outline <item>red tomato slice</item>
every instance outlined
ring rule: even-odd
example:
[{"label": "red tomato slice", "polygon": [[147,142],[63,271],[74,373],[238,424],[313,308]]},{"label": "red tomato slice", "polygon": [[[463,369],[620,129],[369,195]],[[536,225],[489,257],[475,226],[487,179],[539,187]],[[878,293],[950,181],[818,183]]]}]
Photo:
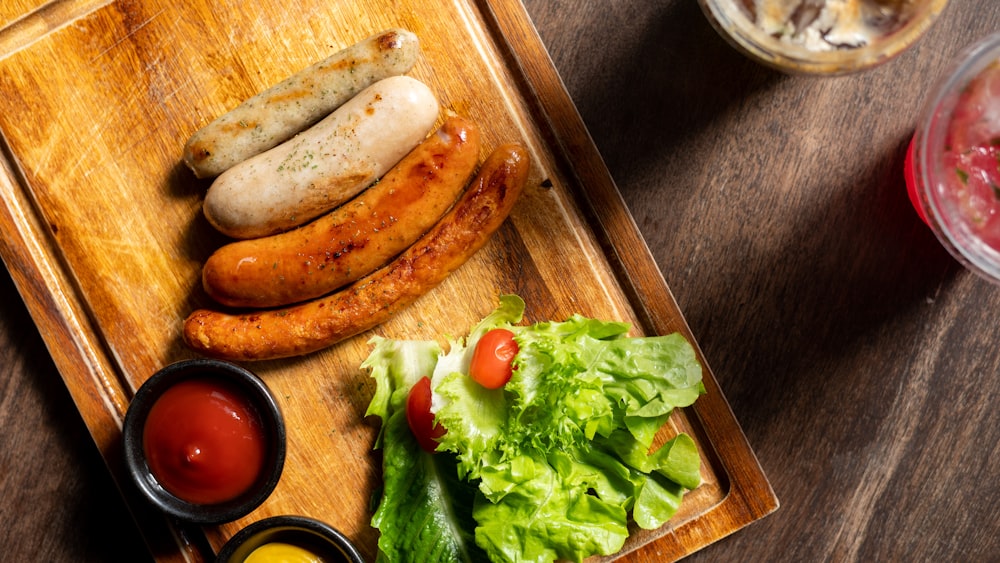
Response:
[{"label": "red tomato slice", "polygon": [[512,332],[505,329],[493,329],[484,334],[477,344],[472,357],[470,368],[470,377],[484,387],[491,389],[496,389],[505,385],[512,375],[512,362],[519,349]]},{"label": "red tomato slice", "polygon": [[437,447],[438,441],[446,432],[445,428],[439,424],[435,424],[433,414],[430,410],[431,404],[431,383],[430,378],[425,376],[413,385],[408,395],[406,407],[406,416],[411,431],[421,447],[427,452],[434,453]]}]

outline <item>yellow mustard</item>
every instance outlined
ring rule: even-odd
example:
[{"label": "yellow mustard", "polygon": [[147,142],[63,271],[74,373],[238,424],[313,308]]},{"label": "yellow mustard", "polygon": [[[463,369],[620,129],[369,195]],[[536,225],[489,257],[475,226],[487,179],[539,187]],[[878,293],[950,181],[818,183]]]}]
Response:
[{"label": "yellow mustard", "polygon": [[244,563],[324,563],[325,560],[312,552],[295,545],[281,542],[272,542],[260,546],[252,552],[244,561]]}]

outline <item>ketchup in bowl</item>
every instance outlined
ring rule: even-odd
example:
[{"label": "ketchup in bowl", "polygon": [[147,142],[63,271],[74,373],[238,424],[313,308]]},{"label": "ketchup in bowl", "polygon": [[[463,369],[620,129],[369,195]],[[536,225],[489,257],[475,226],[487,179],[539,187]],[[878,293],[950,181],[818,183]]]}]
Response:
[{"label": "ketchup in bowl", "polygon": [[911,199],[918,213],[931,228],[941,243],[960,262],[974,272],[991,281],[1000,283],[1000,34],[995,34],[975,44],[963,53],[933,89],[907,155],[905,175]]},{"label": "ketchup in bowl", "polygon": [[266,384],[253,373],[233,363],[212,359],[190,359],[170,364],[153,374],[137,391],[126,413],[123,429],[125,462],[132,480],[149,501],[163,511],[190,522],[212,524],[235,520],[249,513],[266,500],[280,479],[285,457],[286,433],[280,409]]},{"label": "ketchup in bowl", "polygon": [[263,471],[266,441],[260,418],[255,408],[244,392],[233,383],[222,379],[209,377],[185,380],[167,389],[151,408],[144,427],[143,438],[144,451],[151,473],[165,489],[182,499],[195,504],[214,504],[232,500],[250,489]]}]

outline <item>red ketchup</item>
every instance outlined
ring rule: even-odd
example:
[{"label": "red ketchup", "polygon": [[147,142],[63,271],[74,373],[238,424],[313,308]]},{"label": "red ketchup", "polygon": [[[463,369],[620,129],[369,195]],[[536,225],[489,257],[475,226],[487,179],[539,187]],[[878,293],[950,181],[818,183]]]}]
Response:
[{"label": "red ketchup", "polygon": [[195,504],[216,504],[235,499],[250,488],[262,473],[267,445],[260,418],[249,399],[233,384],[222,379],[208,377],[183,380],[170,388],[151,406],[143,431],[143,447],[151,473],[165,489],[179,498]]}]

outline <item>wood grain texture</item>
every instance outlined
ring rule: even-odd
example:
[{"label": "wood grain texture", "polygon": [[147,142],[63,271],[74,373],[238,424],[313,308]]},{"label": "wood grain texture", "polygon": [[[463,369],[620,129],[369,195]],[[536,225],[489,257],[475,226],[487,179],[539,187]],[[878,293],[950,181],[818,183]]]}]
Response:
[{"label": "wood grain texture", "polygon": [[[763,520],[686,558],[690,561],[994,561],[1000,558],[1000,526],[995,517],[1000,491],[996,484],[1000,355],[992,312],[1000,305],[997,290],[957,267],[907,206],[899,171],[905,144],[926,88],[962,45],[1000,27],[994,0],[954,0],[918,46],[885,66],[857,76],[820,80],[782,76],[744,59],[716,36],[693,1],[525,0],[526,5],[570,93],[781,500],[781,509]],[[24,469],[0,479],[5,553],[13,560],[32,560],[44,544],[49,561],[140,560],[142,551],[130,552],[123,536],[120,558],[98,556],[83,546],[95,532],[80,520],[92,517],[86,491],[115,492],[98,477],[103,462],[73,447],[61,451],[73,461],[28,463],[36,446],[75,428],[56,389],[59,375],[34,363],[47,353],[42,337],[27,335],[2,343],[3,410],[24,408],[11,397],[32,394],[26,415],[3,418],[10,464]],[[9,492],[47,480],[77,484],[69,489],[47,488],[29,499]],[[10,331],[21,333],[25,312],[5,301],[0,311]],[[40,390],[5,383],[15,377],[42,384]],[[26,302],[32,298],[30,279],[17,284]],[[40,410],[52,413],[51,425],[29,415]],[[34,302],[33,314],[49,304]],[[45,535],[43,527],[63,531]]]},{"label": "wood grain texture", "polygon": [[929,32],[914,48],[880,68],[835,80],[784,76],[745,59],[715,34],[693,1],[595,3],[587,0],[527,0],[528,9],[592,135],[782,503],[777,513],[690,557],[689,561],[996,561],[1000,556],[1000,526],[994,516],[1000,491],[995,482],[1000,361],[994,315],[1000,303],[999,290],[958,267],[909,208],[901,175],[904,151],[928,87],[963,46],[1000,28],[1000,14],[991,0],[953,0]]},{"label": "wood grain texture", "polygon": [[0,278],[0,428],[0,519],[13,524],[0,532],[4,547],[3,559],[13,561],[152,561],[151,557],[104,461],[93,446],[93,441],[64,384],[10,277],[5,271]]},{"label": "wood grain texture", "polygon": [[47,2],[5,2],[0,9],[0,60],[22,49],[26,48],[36,41],[66,26],[100,8],[110,3],[113,0],[51,0]]},{"label": "wood grain texture", "polygon": [[[519,2],[397,3],[391,12],[365,2],[301,2],[294,13],[277,4],[261,4],[251,13],[208,0],[190,0],[164,5],[136,0],[115,2],[38,36],[0,61],[0,127],[5,143],[0,251],[101,454],[121,483],[120,424],[131,393],[158,367],[193,355],[179,340],[180,321],[192,308],[212,304],[200,289],[200,263],[224,241],[199,214],[206,182],[195,180],[179,161],[180,149],[191,132],[255,92],[334,51],[382,29],[399,25],[414,30],[423,41],[423,56],[412,73],[435,89],[443,106],[483,123],[484,155],[502,142],[519,141],[531,151],[533,164],[528,190],[494,239],[441,286],[374,332],[395,337],[428,338],[461,333],[494,307],[498,293],[516,292],[528,301],[527,321],[564,318],[573,313],[632,322],[636,334],[681,331],[694,339]],[[275,514],[306,514],[325,520],[354,538],[368,557],[374,556],[375,531],[368,526],[370,495],[379,482],[378,456],[371,451],[376,427],[362,418],[374,384],[357,368],[368,351],[366,334],[306,358],[253,364],[275,392],[291,431],[284,475],[271,498],[250,516],[230,524],[202,529],[163,525],[124,483],[123,492],[158,560],[204,559],[245,523]],[[707,394],[688,412],[677,412],[669,431],[690,431],[702,447],[704,485],[689,495],[676,518],[662,530],[637,534],[627,548],[633,561],[659,561],[679,558],[762,517],[775,508],[775,499],[710,370],[706,369]]]}]

